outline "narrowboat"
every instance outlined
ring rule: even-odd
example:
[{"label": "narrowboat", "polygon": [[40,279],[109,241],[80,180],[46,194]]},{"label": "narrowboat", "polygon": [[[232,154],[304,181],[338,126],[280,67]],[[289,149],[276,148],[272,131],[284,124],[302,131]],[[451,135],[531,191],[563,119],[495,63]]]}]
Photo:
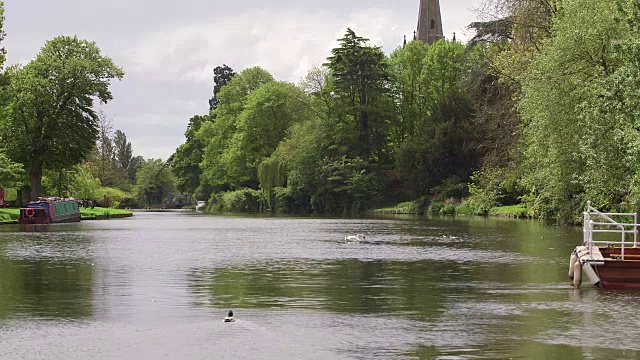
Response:
[{"label": "narrowboat", "polygon": [[30,202],[20,209],[20,214],[17,222],[24,224],[48,224],[53,223],[76,222],[80,221],[81,217],[78,203],[75,199],[47,198],[38,201]]},{"label": "narrowboat", "polygon": [[570,256],[569,275],[574,287],[578,288],[582,285],[583,277],[589,284],[604,288],[627,288],[640,289],[640,241],[639,237],[640,223],[640,201],[638,211],[634,213],[604,213],[591,206],[591,202],[588,202],[587,209],[584,213],[583,232],[583,244],[575,248]]}]

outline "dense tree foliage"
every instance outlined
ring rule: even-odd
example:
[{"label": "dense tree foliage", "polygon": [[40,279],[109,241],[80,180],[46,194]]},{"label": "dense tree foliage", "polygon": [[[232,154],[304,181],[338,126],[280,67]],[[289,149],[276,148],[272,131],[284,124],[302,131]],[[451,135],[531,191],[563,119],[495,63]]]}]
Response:
[{"label": "dense tree foliage", "polygon": [[[171,162],[180,190],[193,193],[205,186],[212,191],[215,208],[299,212],[353,213],[366,210],[386,199],[395,199],[403,188],[412,197],[448,196],[460,198],[466,194],[466,184],[479,161],[480,154],[476,149],[480,141],[473,122],[474,102],[467,90],[464,76],[472,67],[464,46],[456,42],[442,41],[430,46],[418,41],[411,42],[388,57],[349,28],[323,66],[311,69],[299,86],[276,81],[268,72],[259,68],[250,68],[231,78],[216,95],[216,106],[209,117],[193,117],[186,134],[187,142],[178,149]],[[397,187],[398,172],[402,180],[401,190]],[[232,206],[233,198],[244,205]],[[254,190],[262,190],[259,200]]]},{"label": "dense tree foliage", "polygon": [[424,96],[429,85],[425,80],[425,58],[429,49],[428,45],[420,41],[413,41],[408,43],[402,48],[393,52],[390,57],[390,70],[394,79],[391,85],[396,109],[396,119],[390,133],[390,141],[396,146],[412,139],[416,134],[416,130],[422,119],[428,117],[429,111],[428,97]]},{"label": "dense tree foliage", "polygon": [[[232,159],[233,153],[231,146],[243,113],[247,105],[250,95],[263,85],[274,81],[273,76],[261,68],[256,67],[247,69],[234,77],[226,86],[222,87],[219,96],[221,103],[213,113],[215,117],[215,122],[204,122],[196,135],[205,145],[202,164],[202,180],[206,185],[219,189],[229,189],[232,185],[230,181],[242,181],[247,179],[241,179],[237,177],[230,179],[226,167]],[[232,184],[240,186],[243,184]]]},{"label": "dense tree foliage", "polygon": [[[18,186],[21,182],[24,171],[23,166],[12,161],[4,154],[4,148],[9,144],[5,143],[0,145],[0,188]],[[6,51],[4,47],[0,47],[0,128],[1,130],[7,117],[7,106],[10,102],[8,84],[8,77],[4,70],[4,66],[6,59]],[[3,30],[5,18],[4,15],[4,2],[0,1],[0,43],[4,41],[5,33]]]},{"label": "dense tree foliage", "polygon": [[[417,196],[427,196],[437,190],[439,197],[460,197],[464,195],[464,185],[467,181],[478,160],[476,130],[473,123],[472,102],[463,85],[463,76],[467,70],[467,59],[464,46],[456,42],[439,41],[430,46],[417,42],[412,42],[390,55],[395,76],[398,131],[399,136],[395,137],[396,166],[405,184]],[[438,190],[443,186],[459,189],[454,193]]]},{"label": "dense tree foliage", "polygon": [[46,43],[34,60],[22,68],[16,69],[11,75],[11,91],[14,96],[9,115],[4,125],[4,135],[9,137],[12,145],[5,150],[12,160],[22,163],[28,171],[31,188],[31,198],[34,199],[41,195],[41,181],[43,169],[63,169],[76,165],[87,158],[99,134],[98,117],[93,107],[94,98],[107,103],[112,97],[109,86],[112,79],[121,79],[125,73],[114,64],[111,59],[102,55],[95,43],[73,37],[60,36]]},{"label": "dense tree foliage", "polygon": [[630,186],[637,171],[638,139],[635,114],[629,117],[627,99],[617,94],[618,89],[617,80],[625,60],[620,54],[619,42],[626,42],[631,30],[626,22],[618,21],[621,12],[606,1],[585,2],[573,0],[563,2],[563,11],[552,26],[552,36],[522,78],[523,94],[520,106],[525,126],[525,182],[534,197],[533,203],[540,213],[567,216],[588,199],[598,206],[609,208],[621,203],[634,189]]},{"label": "dense tree foliage", "polygon": [[22,179],[25,173],[22,164],[17,164],[8,159],[6,155],[0,152],[0,188],[20,187],[18,186],[22,183]]},{"label": "dense tree foliage", "polygon": [[126,134],[120,130],[112,131],[112,121],[102,114],[99,114],[99,135],[94,149],[84,163],[94,177],[99,179],[101,186],[116,187],[130,191],[135,181],[136,172],[144,161],[141,156],[134,157],[132,145],[127,139]]},{"label": "dense tree foliage", "polygon": [[[604,208],[626,210],[640,191],[638,122],[640,71],[639,4],[630,0],[619,0],[616,7],[607,1],[489,0],[484,3],[497,16],[492,20],[470,24],[477,34],[467,45],[442,40],[431,45],[410,41],[387,57],[349,29],[323,67],[312,69],[301,84],[307,110],[292,114],[296,117],[276,127],[269,111],[273,98],[243,91],[246,74],[229,95],[213,113],[224,120],[206,125],[198,134],[206,148],[201,165],[205,179],[216,186],[216,192],[261,186],[265,208],[280,211],[347,212],[367,209],[394,192],[397,198],[464,201],[479,213],[486,213],[491,206],[522,203],[540,217],[572,220],[587,199]],[[256,94],[268,93],[278,84],[269,78],[250,91]],[[247,195],[255,203],[255,194],[247,192],[225,197],[225,201]],[[247,131],[247,120],[257,121],[259,132]]]},{"label": "dense tree foliage", "polygon": [[176,179],[176,189],[182,193],[194,194],[199,198],[205,194],[196,194],[196,192],[201,184],[200,180],[202,172],[200,166],[202,160],[204,148],[204,144],[196,135],[204,122],[212,121],[210,116],[202,116],[196,115],[189,120],[189,124],[185,133],[186,140],[184,144],[180,145],[170,159],[171,170]]},{"label": "dense tree foliage", "polygon": [[156,204],[161,204],[164,199],[174,191],[174,181],[173,176],[166,162],[159,159],[150,159],[144,162],[136,175],[136,195],[143,206],[148,206]]},{"label": "dense tree foliage", "polygon": [[93,176],[89,168],[85,165],[77,168],[71,181],[70,195],[78,199],[96,201],[102,195],[99,193],[100,185],[100,180]]}]

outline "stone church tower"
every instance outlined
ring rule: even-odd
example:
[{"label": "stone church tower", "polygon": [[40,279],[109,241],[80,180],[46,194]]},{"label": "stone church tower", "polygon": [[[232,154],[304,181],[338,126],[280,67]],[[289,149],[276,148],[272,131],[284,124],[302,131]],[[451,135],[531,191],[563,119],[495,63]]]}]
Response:
[{"label": "stone church tower", "polygon": [[431,44],[444,37],[443,32],[439,0],[420,0],[419,15],[417,33],[417,39],[421,40],[426,43]]}]

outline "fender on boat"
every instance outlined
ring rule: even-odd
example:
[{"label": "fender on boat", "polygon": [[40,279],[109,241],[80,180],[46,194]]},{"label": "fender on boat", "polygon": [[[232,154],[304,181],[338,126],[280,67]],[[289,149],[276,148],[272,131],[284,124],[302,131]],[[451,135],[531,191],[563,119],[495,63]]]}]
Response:
[{"label": "fender on boat", "polygon": [[578,264],[580,263],[575,263],[573,269],[573,277],[572,284],[574,288],[580,288],[580,287],[582,283],[582,267]]},{"label": "fender on boat", "polygon": [[599,277],[594,270],[591,264],[589,263],[585,263],[582,265],[582,269],[587,276],[588,279],[591,284],[596,286],[600,283],[600,279]]},{"label": "fender on boat", "polygon": [[574,277],[574,269],[575,265],[578,261],[578,258],[574,251],[570,257],[570,262],[568,275],[570,279],[573,279]]}]

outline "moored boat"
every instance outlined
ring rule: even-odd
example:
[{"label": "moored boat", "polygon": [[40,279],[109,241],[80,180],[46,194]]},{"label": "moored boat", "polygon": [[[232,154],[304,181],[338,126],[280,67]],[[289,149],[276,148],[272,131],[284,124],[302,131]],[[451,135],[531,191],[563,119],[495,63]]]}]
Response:
[{"label": "moored boat", "polygon": [[575,248],[570,256],[569,276],[572,280],[573,286],[577,288],[581,286],[583,279],[593,285],[604,288],[635,288],[640,289],[640,240],[637,233],[640,228],[640,209],[635,213],[603,213],[592,207],[589,201],[587,209],[584,213],[583,234],[583,244]]},{"label": "moored boat", "polygon": [[24,224],[44,224],[70,222],[77,222],[81,220],[79,205],[75,199],[46,198],[38,201],[30,202],[20,209],[20,214],[18,220],[19,223]]}]

